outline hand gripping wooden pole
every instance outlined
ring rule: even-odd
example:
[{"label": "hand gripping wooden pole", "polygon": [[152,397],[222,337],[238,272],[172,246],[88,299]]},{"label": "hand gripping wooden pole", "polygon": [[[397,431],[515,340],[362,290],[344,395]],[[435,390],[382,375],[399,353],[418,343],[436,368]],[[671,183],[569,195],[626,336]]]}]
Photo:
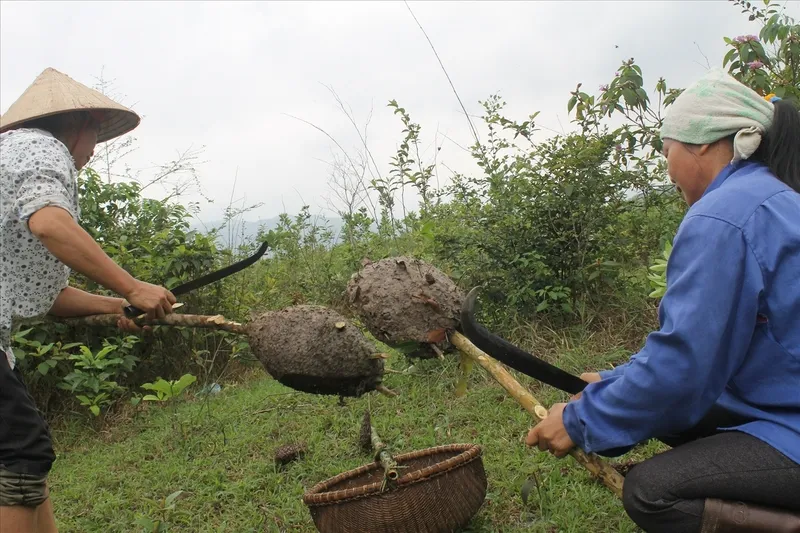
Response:
[{"label": "hand gripping wooden pole", "polygon": [[[539,422],[548,416],[547,409],[541,404],[506,370],[504,366],[483,352],[461,333],[455,332],[450,335],[450,341],[465,355],[479,364],[497,380],[515,400]],[[576,461],[587,469],[593,476],[597,478],[618,497],[622,497],[624,477],[596,454],[588,454],[578,448],[574,448],[569,453]]]}]

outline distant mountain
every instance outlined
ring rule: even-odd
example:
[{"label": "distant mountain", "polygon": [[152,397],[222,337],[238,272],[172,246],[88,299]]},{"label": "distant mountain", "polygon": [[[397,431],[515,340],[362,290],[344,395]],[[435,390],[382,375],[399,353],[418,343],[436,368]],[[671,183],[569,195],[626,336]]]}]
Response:
[{"label": "distant mountain", "polygon": [[[254,221],[243,221],[239,220],[231,221],[228,226],[222,229],[219,233],[219,245],[227,247],[230,239],[235,244],[254,239],[257,237],[260,227],[267,231],[277,228],[280,221],[280,217],[272,217],[265,219],[261,219]],[[335,241],[339,239],[339,235],[343,226],[343,220],[338,217],[312,217],[310,223],[330,229],[333,233]],[[223,225],[224,220],[215,220],[206,222],[194,221],[191,225],[191,229],[196,231],[205,232]]]}]

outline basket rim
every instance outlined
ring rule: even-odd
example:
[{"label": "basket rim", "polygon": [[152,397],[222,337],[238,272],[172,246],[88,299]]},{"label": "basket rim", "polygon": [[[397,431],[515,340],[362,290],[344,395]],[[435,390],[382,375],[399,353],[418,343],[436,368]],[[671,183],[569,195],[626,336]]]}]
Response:
[{"label": "basket rim", "polygon": [[[467,443],[465,444],[450,444],[437,446],[409,452],[394,456],[397,462],[407,461],[440,453],[458,451],[459,453],[443,461],[401,476],[394,482],[398,489],[407,486],[422,482],[468,464],[482,457],[482,447],[477,444]],[[381,468],[380,461],[374,461],[320,482],[308,490],[303,496],[303,501],[308,507],[334,504],[362,498],[381,493],[382,484],[380,481],[357,487],[326,492],[331,486],[356,477],[367,472]]]}]

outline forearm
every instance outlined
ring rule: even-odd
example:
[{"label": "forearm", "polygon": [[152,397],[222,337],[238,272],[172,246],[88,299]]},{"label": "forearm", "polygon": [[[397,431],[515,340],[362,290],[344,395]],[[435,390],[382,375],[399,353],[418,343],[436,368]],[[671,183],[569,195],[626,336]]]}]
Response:
[{"label": "forearm", "polygon": [[601,379],[607,379],[611,377],[619,376],[623,374],[627,368],[629,368],[634,362],[643,357],[647,357],[647,355],[643,350],[634,354],[626,361],[610,369],[604,370],[599,370],[598,373],[601,377]]},{"label": "forearm", "polygon": [[649,336],[639,356],[631,359],[622,372],[587,386],[579,400],[568,405],[563,414],[564,424],[573,441],[585,451],[598,453],[632,446],[646,439],[679,433],[694,426],[717,400],[747,355],[753,333],[763,281],[760,265],[738,228],[713,218],[697,216],[685,223],[676,238],[668,269],[669,285],[659,308],[660,328]]},{"label": "forearm", "polygon": [[611,369],[605,370],[599,370],[598,373],[601,377],[601,379],[608,379],[608,378],[621,375],[628,366],[630,366],[631,361],[630,360]]},{"label": "forearm", "polygon": [[55,207],[47,207],[38,211],[30,218],[29,225],[31,231],[56,258],[67,266],[99,284],[123,296],[127,296],[135,285],[136,281],[132,276],[114,262],[79,224],[65,210]]},{"label": "forearm", "polygon": [[59,295],[49,312],[50,315],[66,318],[99,314],[120,314],[124,300],[120,298],[114,298],[92,294],[73,287],[66,287]]},{"label": "forearm", "polygon": [[563,414],[564,424],[572,440],[585,451],[610,456],[616,455],[618,450],[626,451],[637,444],[650,438],[679,432],[693,425],[693,421],[712,403],[717,390],[724,386],[723,380],[710,378],[709,373],[704,371],[693,373],[678,371],[663,360],[661,365],[635,363],[622,375],[605,379],[586,388],[578,401],[570,402]]}]

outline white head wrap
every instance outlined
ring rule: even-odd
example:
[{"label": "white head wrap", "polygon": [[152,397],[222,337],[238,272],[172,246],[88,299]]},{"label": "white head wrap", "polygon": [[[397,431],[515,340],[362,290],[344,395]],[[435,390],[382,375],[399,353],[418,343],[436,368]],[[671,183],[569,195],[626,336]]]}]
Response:
[{"label": "white head wrap", "polygon": [[755,153],[761,142],[763,134],[771,127],[774,111],[773,104],[748,87],[741,83],[724,70],[717,68],[711,70],[684,91],[672,104],[664,120],[660,133],[661,139],[669,139],[688,144],[709,144],[734,134],[734,155],[732,162],[747,159]]}]

